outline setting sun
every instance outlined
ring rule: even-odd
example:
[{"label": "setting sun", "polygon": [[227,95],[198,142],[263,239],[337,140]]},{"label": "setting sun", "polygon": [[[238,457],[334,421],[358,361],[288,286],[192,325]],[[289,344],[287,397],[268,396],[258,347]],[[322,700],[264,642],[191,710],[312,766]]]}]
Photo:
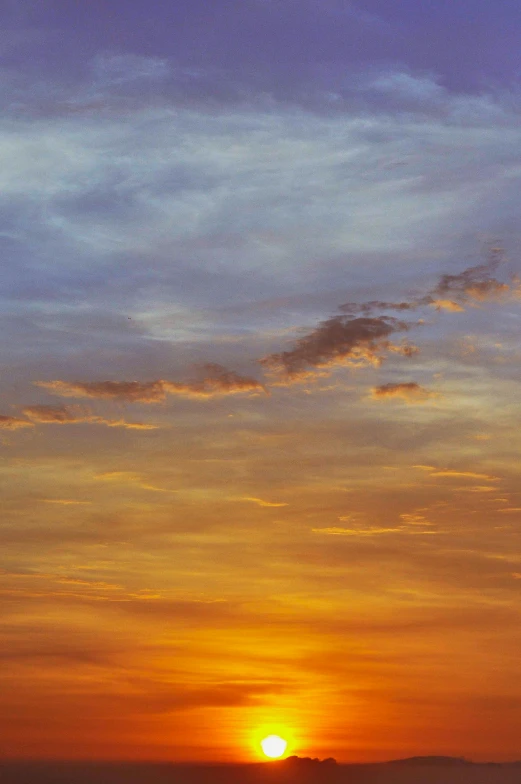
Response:
[{"label": "setting sun", "polygon": [[273,759],[281,757],[285,752],[287,745],[286,740],[276,735],[269,735],[261,741],[261,746],[263,751],[266,756]]}]

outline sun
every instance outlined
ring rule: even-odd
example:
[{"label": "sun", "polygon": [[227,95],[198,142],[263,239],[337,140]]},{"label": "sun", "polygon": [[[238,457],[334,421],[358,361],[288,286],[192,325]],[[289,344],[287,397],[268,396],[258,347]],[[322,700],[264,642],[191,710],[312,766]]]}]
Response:
[{"label": "sun", "polygon": [[284,753],[287,747],[287,741],[277,735],[270,735],[261,740],[261,746],[264,753],[267,757],[274,759],[281,757]]}]

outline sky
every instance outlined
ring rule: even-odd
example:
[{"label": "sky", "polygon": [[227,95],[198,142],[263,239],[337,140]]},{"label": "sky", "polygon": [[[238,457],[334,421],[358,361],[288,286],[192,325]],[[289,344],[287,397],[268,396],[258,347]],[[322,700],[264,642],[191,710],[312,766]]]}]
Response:
[{"label": "sky", "polygon": [[0,9],[0,192],[1,296],[0,453],[2,512],[0,535],[0,756],[31,758],[252,761],[260,759],[259,739],[273,732],[287,738],[290,754],[370,761],[422,754],[464,755],[476,760],[520,759],[521,501],[519,470],[521,78],[521,6],[517,0],[218,0],[89,0],[5,0]]}]

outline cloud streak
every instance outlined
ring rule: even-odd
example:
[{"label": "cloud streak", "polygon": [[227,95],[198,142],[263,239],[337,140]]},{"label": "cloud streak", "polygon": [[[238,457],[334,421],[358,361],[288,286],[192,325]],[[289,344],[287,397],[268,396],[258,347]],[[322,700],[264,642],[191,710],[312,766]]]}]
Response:
[{"label": "cloud streak", "polygon": [[98,382],[86,382],[76,381],[70,382],[58,380],[48,382],[37,380],[36,385],[45,389],[49,392],[61,397],[72,398],[86,398],[110,400],[121,400],[131,403],[135,402],[144,403],[156,403],[165,400],[165,392],[162,380],[142,383],[133,381],[129,382],[106,381]]},{"label": "cloud streak", "polygon": [[23,409],[23,414],[29,418],[33,423],[66,425],[73,424],[97,424],[115,428],[120,428],[132,430],[150,430],[157,429],[156,425],[141,423],[134,423],[128,422],[122,419],[116,420],[107,419],[98,415],[93,414],[79,406],[72,407],[60,406],[36,405],[27,407]]},{"label": "cloud streak", "polygon": [[371,396],[373,400],[382,401],[390,399],[400,399],[410,405],[422,404],[434,398],[439,397],[439,393],[429,390],[415,382],[403,382],[399,383],[389,383],[371,388]]},{"label": "cloud streak", "polygon": [[4,415],[0,415],[0,430],[10,430],[12,431],[20,429],[32,427],[34,426],[33,422],[29,421],[25,419],[21,419],[16,417]]},{"label": "cloud streak", "polygon": [[131,403],[153,404],[165,401],[167,394],[199,399],[206,399],[214,397],[244,393],[255,393],[266,392],[264,385],[253,377],[243,376],[216,363],[208,363],[200,367],[196,378],[186,382],[179,382],[164,380],[157,380],[148,382],[126,381],[110,381],[90,382],[76,381],[70,382],[59,380],[34,382],[51,393],[62,397],[116,400]]}]

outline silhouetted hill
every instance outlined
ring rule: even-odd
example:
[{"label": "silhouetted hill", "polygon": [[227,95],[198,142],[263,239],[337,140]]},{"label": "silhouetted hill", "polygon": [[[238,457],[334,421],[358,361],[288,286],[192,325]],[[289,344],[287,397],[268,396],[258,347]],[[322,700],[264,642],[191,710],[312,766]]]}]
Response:
[{"label": "silhouetted hill", "polygon": [[245,765],[215,765],[60,762],[0,762],[0,784],[521,784],[521,763],[473,763],[461,758],[432,756],[428,757],[415,757],[383,763],[365,764],[338,764],[332,759],[327,760],[293,757],[282,761]]},{"label": "silhouetted hill", "polygon": [[439,766],[468,765],[475,764],[462,757],[440,756],[414,756],[408,758],[393,760],[389,763],[383,763],[386,764],[417,765]]}]

